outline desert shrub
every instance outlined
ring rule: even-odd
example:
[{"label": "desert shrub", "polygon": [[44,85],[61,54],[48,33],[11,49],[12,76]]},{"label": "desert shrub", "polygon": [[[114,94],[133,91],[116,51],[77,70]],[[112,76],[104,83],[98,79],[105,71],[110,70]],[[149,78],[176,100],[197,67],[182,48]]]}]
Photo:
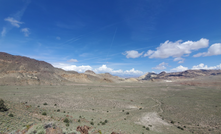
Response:
[{"label": "desert shrub", "polygon": [[181,127],[179,126],[176,128],[183,130],[185,130]]},{"label": "desert shrub", "polygon": [[69,121],[66,117],[63,122],[68,123],[69,123]]},{"label": "desert shrub", "polygon": [[58,109],[57,112],[60,112],[60,109]]},{"label": "desert shrub", "polygon": [[100,125],[100,123],[96,124],[99,125]]},{"label": "desert shrub", "polygon": [[66,123],[67,128],[69,125],[69,123]]},{"label": "desert shrub", "polygon": [[48,105],[46,102],[42,105]]},{"label": "desert shrub", "polygon": [[54,104],[54,106],[57,106],[57,104]]},{"label": "desert shrub", "polygon": [[142,127],[145,128],[145,126]]},{"label": "desert shrub", "polygon": [[47,113],[45,112],[43,112],[42,115],[47,115]]},{"label": "desert shrub", "polygon": [[107,123],[103,122],[102,121],[102,125],[105,125]]},{"label": "desert shrub", "polygon": [[89,123],[92,125],[94,125],[94,123],[92,122]]},{"label": "desert shrub", "polygon": [[129,112],[125,113],[128,115],[129,115]]},{"label": "desert shrub", "polygon": [[4,103],[5,103],[4,100],[0,99],[0,112],[3,112],[8,111],[8,110]]},{"label": "desert shrub", "polygon": [[44,131],[40,131],[40,132],[37,133],[39,134],[45,134],[45,132]]},{"label": "desert shrub", "polygon": [[98,130],[98,133],[101,134],[102,134],[101,130]]},{"label": "desert shrub", "polygon": [[150,130],[149,127],[146,127],[146,130]]},{"label": "desert shrub", "polygon": [[103,121],[106,123],[108,123],[108,120]]},{"label": "desert shrub", "polygon": [[39,105],[36,107],[41,107]]},{"label": "desert shrub", "polygon": [[80,122],[80,119],[77,121]]},{"label": "desert shrub", "polygon": [[172,121],[170,122],[173,124],[176,122]]},{"label": "desert shrub", "polygon": [[82,118],[80,115],[79,118]]},{"label": "desert shrub", "polygon": [[63,111],[63,113],[66,113],[66,111]]},{"label": "desert shrub", "polygon": [[142,110],[142,108],[139,108],[139,110]]},{"label": "desert shrub", "polygon": [[14,115],[10,113],[9,116],[10,117],[14,117]]},{"label": "desert shrub", "polygon": [[121,111],[124,112],[124,110]]}]

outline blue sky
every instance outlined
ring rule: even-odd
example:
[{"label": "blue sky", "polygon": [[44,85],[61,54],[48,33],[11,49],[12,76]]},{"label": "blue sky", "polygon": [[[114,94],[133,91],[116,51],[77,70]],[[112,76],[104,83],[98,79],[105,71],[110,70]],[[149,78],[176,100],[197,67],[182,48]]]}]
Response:
[{"label": "blue sky", "polygon": [[108,72],[114,75],[125,76],[139,76],[147,72],[154,72],[158,73],[162,71],[172,72],[177,71],[183,71],[187,69],[221,69],[221,0],[215,0],[151,0],[78,0],[55,0],[51,1],[41,0],[0,0],[0,30],[1,34],[0,41],[0,51],[12,54],[25,56],[48,62],[54,66],[68,70],[74,70],[81,73],[88,69],[92,70],[98,73]]}]

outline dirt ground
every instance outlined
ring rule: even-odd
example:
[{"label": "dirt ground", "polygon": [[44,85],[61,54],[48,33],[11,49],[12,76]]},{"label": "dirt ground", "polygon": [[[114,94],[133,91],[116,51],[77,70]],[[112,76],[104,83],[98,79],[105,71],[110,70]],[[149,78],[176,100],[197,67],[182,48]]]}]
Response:
[{"label": "dirt ground", "polygon": [[[173,81],[167,82],[163,81],[161,82],[145,82],[108,84],[77,84],[70,86],[0,86],[0,96],[5,102],[10,111],[4,112],[0,112],[0,132],[5,133],[14,132],[18,130],[28,129],[27,133],[37,133],[41,134],[45,133],[44,125],[51,122],[62,129],[63,132],[68,133],[80,133],[76,131],[77,126],[81,126],[86,125],[91,127],[89,133],[99,133],[98,131],[102,132],[102,134],[110,134],[112,131],[123,134],[133,134],[162,133],[166,134],[187,133],[221,133],[221,87],[189,85],[181,84]],[[66,117],[69,121],[68,125],[64,121]],[[13,117],[9,117],[9,114],[13,114]],[[46,115],[42,115],[45,111]]]}]

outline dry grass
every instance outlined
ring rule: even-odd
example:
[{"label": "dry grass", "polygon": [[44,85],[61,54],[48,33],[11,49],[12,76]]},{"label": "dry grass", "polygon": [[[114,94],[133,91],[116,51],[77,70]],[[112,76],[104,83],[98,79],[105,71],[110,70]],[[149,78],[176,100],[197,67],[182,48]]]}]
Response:
[{"label": "dry grass", "polygon": [[[86,125],[92,127],[89,132],[94,133],[99,130],[103,133],[119,132],[129,134],[154,133],[201,133],[217,133],[221,132],[221,89],[192,86],[179,85],[172,82],[159,82],[155,83],[147,82],[145,83],[132,83],[110,84],[78,84],[71,86],[0,86],[0,98],[4,99],[8,107],[10,108],[8,112],[0,113],[0,132],[11,132],[15,130],[24,129],[28,125],[35,124],[27,133],[37,130],[37,132],[45,131],[42,126],[46,123],[52,122],[61,128],[64,132],[73,133],[79,125]],[[71,121],[67,127],[65,122],[63,122],[66,117]],[[9,117],[10,112],[15,116],[13,117]],[[48,115],[42,115],[42,112],[46,112]],[[107,119],[108,123],[103,123]],[[146,130],[147,126],[150,130]],[[47,105],[42,104],[47,103]],[[171,123],[172,120],[174,124]]]}]

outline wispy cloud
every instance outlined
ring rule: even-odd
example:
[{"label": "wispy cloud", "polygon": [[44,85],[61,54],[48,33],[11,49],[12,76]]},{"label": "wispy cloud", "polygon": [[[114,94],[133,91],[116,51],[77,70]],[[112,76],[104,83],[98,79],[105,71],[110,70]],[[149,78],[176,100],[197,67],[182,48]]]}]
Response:
[{"label": "wispy cloud", "polygon": [[5,36],[6,32],[6,27],[3,27],[3,31],[2,29],[1,35],[2,37]]},{"label": "wispy cloud", "polygon": [[15,27],[19,28],[21,24],[25,23],[20,21],[22,16],[23,16],[24,13],[27,7],[31,1],[29,0],[24,0],[24,5],[22,9],[18,11],[14,14],[9,17],[5,18],[4,20],[10,23],[12,25],[8,25],[4,27],[2,33],[1,32],[2,36],[5,36],[7,32],[8,33],[13,27]]},{"label": "wispy cloud", "polygon": [[78,60],[76,59],[72,59],[68,60],[68,62],[78,62]]},{"label": "wispy cloud", "polygon": [[199,53],[194,55],[193,57],[208,56],[217,55],[221,55],[221,43],[216,43],[212,45],[211,45],[208,50],[207,52]]},{"label": "wispy cloud", "polygon": [[28,37],[30,33],[29,28],[24,28],[20,30],[22,31],[20,32],[23,32],[26,38],[27,37]]},{"label": "wispy cloud", "polygon": [[57,40],[61,40],[61,39],[58,35],[56,38]]},{"label": "wispy cloud", "polygon": [[151,68],[154,69],[158,70],[162,70],[166,69],[166,66],[168,66],[168,63],[163,62],[161,63],[155,67]]},{"label": "wispy cloud", "polygon": [[13,19],[15,18],[9,17],[7,18],[6,18],[3,20],[10,22],[11,24],[12,25],[18,28],[20,27],[21,26],[19,25],[24,23],[17,20]]}]

